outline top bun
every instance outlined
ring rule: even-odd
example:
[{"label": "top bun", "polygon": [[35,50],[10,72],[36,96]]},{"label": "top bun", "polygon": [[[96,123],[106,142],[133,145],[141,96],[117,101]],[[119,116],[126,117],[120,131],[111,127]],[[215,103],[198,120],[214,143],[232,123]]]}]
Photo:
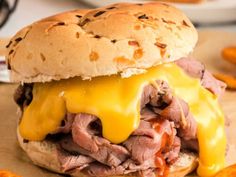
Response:
[{"label": "top bun", "polygon": [[97,76],[110,75],[120,73],[122,77],[128,77],[133,74],[143,72],[148,68],[160,64],[176,60],[187,55],[193,50],[198,38],[196,30],[188,18],[179,10],[169,5],[156,2],[141,4],[121,3],[90,10],[77,10],[63,13],[44,19],[24,28],[15,35],[7,46],[8,50],[7,59],[12,81],[31,82],[44,82],[54,80],[66,79],[71,77],[80,76],[84,79],[90,79]]}]

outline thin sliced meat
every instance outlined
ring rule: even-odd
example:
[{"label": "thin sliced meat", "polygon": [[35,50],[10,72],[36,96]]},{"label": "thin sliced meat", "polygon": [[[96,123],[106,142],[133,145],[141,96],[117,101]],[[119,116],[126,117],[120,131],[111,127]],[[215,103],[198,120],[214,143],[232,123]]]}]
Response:
[{"label": "thin sliced meat", "polygon": [[107,176],[120,175],[124,174],[125,168],[124,170],[123,166],[111,167],[104,165],[100,163],[95,163],[97,162],[90,164],[90,166],[89,166],[82,171],[83,172],[88,175],[92,176],[101,177]]},{"label": "thin sliced meat", "polygon": [[[131,159],[128,159],[123,163],[118,166],[114,167],[110,167],[101,163],[92,161],[94,163],[90,163],[90,161],[89,161],[89,165],[85,166],[78,166],[78,168],[73,168],[75,167],[74,163],[66,163],[73,166],[67,166],[67,169],[73,169],[73,172],[77,171],[75,170],[81,171],[82,169],[82,172],[90,175],[91,176],[106,176],[124,174],[128,174],[139,171],[144,171],[149,169],[150,168],[154,168],[156,167],[155,158],[150,158],[150,159],[141,164],[137,164],[137,162]],[[77,145],[71,141],[70,140],[71,143],[67,144],[69,143],[63,144],[66,142],[63,142],[61,143],[62,147],[66,149],[73,154],[79,154],[77,153],[78,149],[78,145]],[[67,137],[65,140],[71,139],[72,140],[71,138]],[[80,152],[80,147],[79,150]]]},{"label": "thin sliced meat", "polygon": [[180,133],[179,135],[183,138],[188,139],[196,139],[197,135],[197,124],[195,120],[189,110],[188,104],[184,101],[181,99],[173,97],[173,98],[170,104],[163,109],[157,108],[155,107],[153,108],[154,112],[167,119],[174,122]]},{"label": "thin sliced meat", "polygon": [[78,154],[74,155],[71,154],[61,149],[58,149],[58,159],[61,165],[61,170],[64,172],[77,168],[77,169],[81,170],[89,165],[91,162],[96,161],[90,157]]},{"label": "thin sliced meat", "polygon": [[187,149],[192,151],[199,152],[199,144],[197,139],[193,139],[191,140],[181,140],[181,148],[183,149]]},{"label": "thin sliced meat", "polygon": [[[182,137],[186,139],[196,139],[197,128],[197,124],[195,120],[189,110],[188,104],[184,101],[181,99],[172,96],[171,90],[168,87],[167,83],[165,82],[158,81],[157,84],[160,85],[159,89],[156,88],[150,85],[145,87],[142,95],[141,104],[141,105],[145,107],[141,110],[141,118],[145,120],[150,120],[153,118],[157,118],[157,119],[161,117],[167,119],[171,121],[174,121],[175,125],[175,127],[181,129],[179,130],[181,137]],[[149,106],[149,108],[146,107]]]},{"label": "thin sliced meat", "polygon": [[140,119],[146,121],[151,121],[151,120],[160,118],[160,115],[157,114],[149,108],[145,107],[141,110],[141,112]]},{"label": "thin sliced meat", "polygon": [[95,141],[94,140],[94,133],[93,129],[90,128],[91,123],[96,121],[97,120],[98,120],[96,116],[89,114],[84,114],[80,113],[75,116],[75,119],[72,125],[72,135],[74,142],[81,146],[83,148],[91,152],[97,152],[99,148]]},{"label": "thin sliced meat", "polygon": [[223,82],[216,79],[211,73],[206,70],[204,73],[202,81],[202,86],[204,87],[216,95],[221,96],[223,93],[226,87],[226,84]]},{"label": "thin sliced meat", "polygon": [[112,144],[107,140],[106,139],[99,136],[97,136],[97,132],[101,134],[101,128],[95,127],[99,129],[92,128],[94,127],[90,126],[94,124],[94,122],[99,122],[99,119],[95,116],[87,114],[84,114],[80,113],[82,114],[77,114],[73,123],[72,128],[72,133],[73,141],[82,148],[88,152],[88,153],[85,154],[90,154],[90,156],[101,162],[110,166],[117,166],[128,158],[129,154],[129,152],[123,147],[118,145]]},{"label": "thin sliced meat", "polygon": [[67,113],[65,117],[62,121],[61,126],[54,132],[51,134],[64,133],[66,134],[71,132],[72,125],[74,121],[74,119],[76,115],[77,114]]},{"label": "thin sliced meat", "polygon": [[[168,140],[172,140],[175,135],[174,124],[173,124],[167,120],[163,120],[162,122],[158,123],[159,125],[159,129],[158,131],[153,128],[153,123],[142,120],[140,123],[139,128],[133,132],[132,136],[122,144],[131,152],[132,159],[136,161],[140,164],[144,163],[147,160],[151,158],[155,158],[155,154],[162,149],[162,141],[164,134],[168,135]],[[171,142],[169,142],[171,147]]]},{"label": "thin sliced meat", "polygon": [[83,170],[81,171],[91,176],[105,176],[120,175],[137,173],[137,172],[143,177],[150,177],[147,175],[154,174],[155,174],[154,170],[156,166],[155,163],[155,161],[153,159],[149,160],[144,163],[140,165],[136,164],[134,160],[129,159],[121,165],[116,167],[111,167],[95,162],[90,165]]},{"label": "thin sliced meat", "polygon": [[[159,88],[153,86],[145,87],[144,92],[141,99],[143,107],[141,113],[141,118],[140,125],[124,143],[117,145],[111,143],[107,140],[101,137],[101,124],[99,120],[96,116],[81,113],[76,115],[72,124],[72,138],[70,135],[61,141],[61,147],[69,152],[82,154],[90,157],[96,160],[96,163],[93,163],[84,169],[88,174],[107,174],[112,175],[119,172],[126,173],[130,173],[144,170],[143,175],[146,170],[158,168],[160,173],[163,165],[157,166],[157,161],[163,164],[166,160],[169,164],[173,162],[177,159],[180,149],[180,139],[176,135],[176,128],[178,128],[178,133],[186,139],[196,138],[195,122],[189,111],[188,105],[184,101],[172,96],[171,90],[170,90],[165,82],[158,81],[157,84],[161,84]],[[158,153],[162,154],[160,157],[156,155]]]},{"label": "thin sliced meat", "polygon": [[140,171],[146,170],[152,168],[156,168],[157,166],[156,162],[156,157],[154,156],[155,158],[151,158],[147,160],[143,163],[142,164],[138,164],[135,160],[129,159],[122,164],[122,165],[125,169],[125,172],[124,173],[126,174],[135,172]]},{"label": "thin sliced meat", "polygon": [[178,65],[178,66],[182,68],[186,73],[192,77],[198,78],[202,79],[203,77],[203,75],[205,71],[205,66],[200,62],[196,60],[189,58],[182,58],[174,62]]},{"label": "thin sliced meat", "polygon": [[166,159],[166,161],[170,164],[171,164],[178,158],[180,150],[181,145],[181,141],[179,137],[175,136],[174,139],[174,141],[172,145],[168,151],[163,153],[164,159]]},{"label": "thin sliced meat", "polygon": [[202,81],[201,82],[202,86],[210,91],[214,94],[220,96],[222,95],[226,87],[226,84],[223,82],[216,79],[210,72],[206,70],[204,65],[200,62],[196,60],[187,58],[182,58],[178,60],[177,59],[176,64],[179,66],[188,74],[193,77],[198,78]]},{"label": "thin sliced meat", "polygon": [[[126,173],[126,174],[134,172],[143,170],[147,170],[150,168],[156,168],[156,153],[161,147],[160,134],[156,133],[158,132],[151,127],[153,123],[147,122],[142,120],[139,127],[133,134],[126,142],[128,144],[130,143],[137,147],[132,147],[131,151],[133,152],[132,156],[137,158],[128,159],[122,163],[116,166],[106,165],[103,162],[99,163],[94,163],[90,165],[83,170],[86,173],[92,176],[95,176],[101,174],[100,176],[105,175],[114,175],[114,172],[117,176],[119,171],[122,174]],[[86,154],[95,159],[103,155],[97,154],[93,154],[83,149],[73,142],[72,138],[68,136],[64,138],[61,142],[62,148],[72,153],[77,153]],[[174,137],[175,131],[173,128],[174,124],[169,122],[168,120],[163,120],[162,124],[159,131],[164,133],[169,134]],[[139,138],[140,141],[135,140],[132,142],[134,138]],[[136,160],[141,158],[142,162],[141,163]],[[108,159],[118,158],[114,156],[114,157]],[[135,143],[140,142],[140,145]],[[121,145],[116,145],[121,147]],[[137,151],[138,153],[134,153]],[[158,144],[158,146],[155,145]]]},{"label": "thin sliced meat", "polygon": [[156,83],[157,84],[150,84],[146,86],[145,87],[142,94],[141,99],[141,109],[145,107],[148,103],[149,104],[153,106],[157,106],[159,107],[170,103],[172,99],[172,94],[170,89],[167,83],[164,81],[157,80]]},{"label": "thin sliced meat", "polygon": [[163,117],[174,122],[175,124],[175,126],[179,127],[183,126],[182,127],[186,125],[185,118],[189,111],[189,107],[188,107],[187,103],[182,100],[175,97],[173,97],[169,105],[168,104],[165,108],[153,107],[153,111]]},{"label": "thin sliced meat", "polygon": [[192,112],[188,112],[187,116],[186,114],[185,117],[186,125],[182,128],[178,129],[178,136],[185,140],[188,140],[197,139],[197,125],[196,121],[191,113]]},{"label": "thin sliced meat", "polygon": [[155,174],[155,169],[149,169],[140,171],[139,172],[140,177],[157,177],[156,172]]},{"label": "thin sliced meat", "polygon": [[[128,151],[122,146],[109,143],[107,144],[107,140],[105,140],[106,139],[100,137],[96,138],[95,142],[96,142],[99,148],[98,151],[94,152],[84,149],[76,143],[74,141],[71,137],[72,136],[67,136],[61,140],[60,144],[62,148],[69,152],[82,154],[87,155],[100,162],[109,166],[117,166],[119,165],[127,159],[130,155]],[[104,144],[103,145],[104,140],[106,143]]]}]

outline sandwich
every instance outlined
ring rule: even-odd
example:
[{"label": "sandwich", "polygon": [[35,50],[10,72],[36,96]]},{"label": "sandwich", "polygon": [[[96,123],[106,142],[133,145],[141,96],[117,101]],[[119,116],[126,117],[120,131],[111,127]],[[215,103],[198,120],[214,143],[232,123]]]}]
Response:
[{"label": "sandwich", "polygon": [[225,159],[226,139],[224,127],[224,115],[218,101],[224,90],[225,84],[214,78],[202,63],[189,57],[198,39],[197,31],[183,12],[167,4],[155,2],[148,3],[118,3],[95,9],[83,10],[76,10],[55,15],[36,22],[20,30],[11,40],[7,46],[8,54],[6,58],[12,81],[20,83],[14,94],[15,101],[19,106],[21,114],[19,118],[17,132],[19,144],[34,164],[58,173],[79,177],[106,176],[120,177],[131,176],[135,177],[176,176],[185,176],[196,169],[199,176],[212,176],[224,167]]}]

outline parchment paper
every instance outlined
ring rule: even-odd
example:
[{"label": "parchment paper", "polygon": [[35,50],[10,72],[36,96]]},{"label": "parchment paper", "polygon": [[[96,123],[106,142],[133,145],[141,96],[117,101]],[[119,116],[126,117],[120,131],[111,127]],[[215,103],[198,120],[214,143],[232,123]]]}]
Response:
[{"label": "parchment paper", "polygon": [[[0,83],[0,169],[5,169],[10,170],[15,173],[24,177],[51,177],[62,176],[40,168],[32,164],[24,152],[20,148],[16,140],[17,111],[17,107],[13,101],[12,95],[17,85]],[[222,47],[229,45],[236,44],[236,33],[210,32],[200,32],[200,39],[197,47],[193,55],[197,58],[202,60],[207,66],[210,70],[214,72],[218,70],[229,72],[234,72],[236,76],[236,67],[221,60],[220,53]],[[230,125],[227,129],[229,149],[227,156],[227,164],[236,163],[236,92],[231,91],[227,91],[223,97],[221,101],[223,108],[226,113],[230,123]]]}]

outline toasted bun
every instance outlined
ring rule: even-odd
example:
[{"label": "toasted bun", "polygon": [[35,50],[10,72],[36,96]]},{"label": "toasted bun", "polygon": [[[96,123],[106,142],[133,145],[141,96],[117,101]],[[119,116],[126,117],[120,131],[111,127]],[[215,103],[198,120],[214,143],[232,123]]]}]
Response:
[{"label": "toasted bun", "polygon": [[7,59],[11,74],[12,81],[33,82],[43,82],[64,79],[76,76],[80,76],[84,79],[88,79],[98,76],[115,74],[119,73],[123,77],[127,77],[133,74],[144,72],[146,68],[166,62],[172,61],[188,55],[193,49],[197,41],[197,34],[196,30],[188,18],[179,10],[173,7],[162,3],[155,2],[151,3],[141,4],[122,3],[91,10],[79,10],[67,12],[44,19],[24,28],[14,36],[8,46],[8,52]]},{"label": "toasted bun", "polygon": [[[19,143],[22,148],[33,162],[33,163],[37,165],[45,168],[58,173],[64,174],[66,174],[61,171],[60,166],[60,162],[58,161],[57,154],[57,148],[56,144],[53,143],[45,140],[46,141],[30,141],[26,143],[23,142],[23,138],[20,135],[18,131],[17,133]],[[179,159],[170,167],[170,172],[169,177],[182,177],[188,174],[193,171],[197,167],[198,163],[197,157],[195,154],[191,153],[180,153]],[[75,172],[70,173],[70,175],[77,177],[86,177],[88,176],[78,171],[73,171]],[[134,177],[138,176],[134,174],[130,175],[114,176],[113,177]]]}]

